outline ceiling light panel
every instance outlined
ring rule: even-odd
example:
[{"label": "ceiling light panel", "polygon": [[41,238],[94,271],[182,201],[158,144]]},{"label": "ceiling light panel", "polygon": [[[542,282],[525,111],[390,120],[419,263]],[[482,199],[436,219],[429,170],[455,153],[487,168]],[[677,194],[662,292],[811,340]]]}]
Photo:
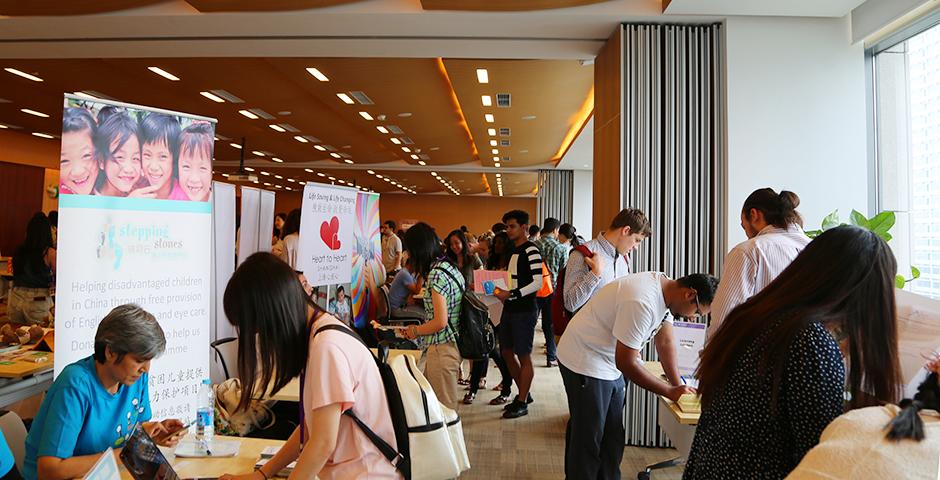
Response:
[{"label": "ceiling light panel", "polygon": [[308,140],[302,136],[295,136],[294,139],[299,142],[302,143],[307,143],[310,141]]},{"label": "ceiling light panel", "polygon": [[492,106],[492,97],[489,95],[482,95],[481,100],[482,98],[482,104],[484,107],[488,107]]},{"label": "ceiling light panel", "polygon": [[355,102],[354,101],[350,96],[345,93],[336,93],[337,97],[342,101],[347,104],[352,104]]},{"label": "ceiling light panel", "polygon": [[250,112],[261,118],[268,120],[274,119],[275,117],[267,112],[259,108],[252,108],[254,109],[249,109]]},{"label": "ceiling light panel", "polygon": [[35,82],[43,82],[44,80],[39,77],[22,71],[14,68],[7,67],[3,69],[9,73],[31,80]]},{"label": "ceiling light panel", "polygon": [[271,124],[270,126],[269,124],[269,128],[278,132],[282,133],[286,131],[283,127],[280,126],[275,124]]},{"label": "ceiling light panel", "polygon": [[220,97],[209,91],[201,91],[200,94],[206,98],[215,102],[219,103],[223,103],[226,101],[221,97]]},{"label": "ceiling light panel", "polygon": [[492,114],[485,114],[485,119],[487,123],[494,123],[495,121],[494,115]]},{"label": "ceiling light panel", "polygon": [[154,66],[149,66],[148,70],[165,78],[172,81],[179,81],[180,79],[176,76],[158,67]]},{"label": "ceiling light panel", "polygon": [[376,128],[380,133],[387,134],[389,133],[389,131],[386,127],[382,126],[377,126]]},{"label": "ceiling light panel", "polygon": [[374,119],[373,118],[369,113],[364,111],[360,111],[359,114],[361,117],[368,121],[372,121]]},{"label": "ceiling light panel", "polygon": [[48,118],[49,116],[50,115],[44,113],[29,109],[24,108],[20,110],[22,111],[21,112],[31,115],[43,118]]},{"label": "ceiling light panel", "polygon": [[209,90],[209,92],[231,103],[244,103],[244,100],[229,92],[225,90],[221,89],[212,89],[214,90]]},{"label": "ceiling light panel", "polygon": [[484,84],[488,83],[489,82],[488,71],[485,69],[477,69],[476,72],[478,80],[479,83]]},{"label": "ceiling light panel", "polygon": [[238,113],[250,119],[254,120],[259,118],[257,115],[252,112],[248,110],[239,110]]},{"label": "ceiling light panel", "polygon": [[322,82],[326,82],[330,79],[326,76],[316,68],[312,67],[307,67],[306,71],[313,76],[318,80]]}]

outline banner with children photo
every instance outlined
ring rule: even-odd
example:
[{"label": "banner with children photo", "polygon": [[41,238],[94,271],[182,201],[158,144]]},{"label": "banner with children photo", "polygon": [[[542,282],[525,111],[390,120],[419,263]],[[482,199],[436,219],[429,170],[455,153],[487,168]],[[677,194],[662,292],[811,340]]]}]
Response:
[{"label": "banner with children photo", "polygon": [[152,362],[149,374],[149,390],[154,418],[194,418],[198,388],[203,378],[208,378],[208,354],[211,289],[212,207],[211,196],[215,119],[145,107],[65,95],[60,161],[60,188],[56,291],[55,368],[56,376],[67,365],[92,354],[97,324],[111,309],[126,303],[136,303],[157,318],[166,336],[166,351]]}]

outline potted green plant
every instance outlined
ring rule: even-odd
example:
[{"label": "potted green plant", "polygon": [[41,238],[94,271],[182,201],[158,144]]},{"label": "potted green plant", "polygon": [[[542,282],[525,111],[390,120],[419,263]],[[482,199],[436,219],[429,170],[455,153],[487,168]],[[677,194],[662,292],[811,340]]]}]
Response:
[{"label": "potted green plant", "polygon": [[[865,215],[853,209],[850,216],[850,224],[867,229],[873,232],[886,242],[888,242],[893,238],[890,232],[896,221],[896,214],[892,211],[883,211],[870,218],[866,218]],[[835,227],[847,224],[841,220],[837,209],[825,217],[819,230],[812,230],[804,232],[811,238],[815,238],[823,232]],[[906,278],[899,273],[896,277],[896,288],[903,288],[906,283],[920,278],[920,271],[915,267],[911,265],[911,278]]]}]

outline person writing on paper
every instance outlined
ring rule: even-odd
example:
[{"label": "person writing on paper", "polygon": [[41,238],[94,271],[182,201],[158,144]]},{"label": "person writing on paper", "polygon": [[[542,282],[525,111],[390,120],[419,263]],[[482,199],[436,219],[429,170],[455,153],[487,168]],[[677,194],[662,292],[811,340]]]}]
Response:
[{"label": "person writing on paper", "polygon": [[293,461],[297,462],[290,478],[331,480],[364,479],[402,479],[396,469],[344,411],[350,410],[366,425],[395,449],[397,444],[382,379],[371,352],[347,331],[319,330],[324,327],[347,328],[336,318],[320,309],[305,293],[294,271],[272,254],[260,251],[246,259],[233,274],[223,294],[224,314],[239,332],[238,362],[243,388],[240,409],[248,408],[250,401],[265,392],[277,393],[299,375],[302,379],[300,397],[301,423],[274,457],[258,470],[240,475],[223,475],[222,480],[270,480]]},{"label": "person writing on paper", "polygon": [[[568,400],[570,415],[566,435],[565,470],[568,480],[620,478],[620,466],[624,448],[623,410],[625,399],[626,379],[647,390],[675,401],[683,394],[694,393],[694,389],[684,385],[679,376],[671,316],[685,318],[695,318],[707,315],[718,283],[717,279],[709,275],[696,273],[674,280],[659,272],[646,272],[624,276],[606,285],[571,320],[558,346],[559,366]],[[640,352],[653,337],[668,383],[654,376],[643,367]]]},{"label": "person writing on paper", "polygon": [[[817,444],[825,427],[846,410],[897,401],[901,379],[899,363],[895,291],[896,261],[888,245],[874,233],[852,225],[830,229],[812,241],[768,287],[733,310],[703,351],[697,373],[702,410],[684,474],[686,480],[724,478],[783,478],[797,466],[804,454]],[[841,349],[836,337],[845,341]]]},{"label": "person writing on paper", "polygon": [[778,193],[768,187],[753,191],[746,199],[741,214],[741,225],[749,240],[736,245],[726,256],[721,286],[716,294],[707,337],[711,338],[727,316],[734,308],[762,290],[788,266],[810,241],[802,229],[802,219],[796,208],[800,202],[799,198],[794,192],[784,191]]},{"label": "person writing on paper", "polygon": [[128,304],[116,307],[99,323],[94,342],[94,354],[65,367],[48,391],[26,438],[24,466],[24,477],[28,480],[54,480],[81,477],[91,469],[103,451],[114,447],[116,455],[139,423],[159,445],[174,446],[185,433],[184,424],[175,418],[152,423],[148,383],[151,360],[161,355],[167,346],[164,333],[154,316],[136,305]]}]

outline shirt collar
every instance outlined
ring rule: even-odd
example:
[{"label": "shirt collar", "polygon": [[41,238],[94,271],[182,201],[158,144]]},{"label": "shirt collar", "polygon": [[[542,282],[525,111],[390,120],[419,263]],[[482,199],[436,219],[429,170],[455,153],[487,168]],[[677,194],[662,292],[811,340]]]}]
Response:
[{"label": "shirt collar", "polygon": [[596,239],[601,250],[608,255],[614,258],[618,255],[615,247],[605,238],[604,234],[605,232],[601,231],[598,235]]},{"label": "shirt collar", "polygon": [[780,233],[804,233],[802,228],[797,224],[789,224],[784,230],[773,225],[768,225],[757,234],[757,236]]}]

